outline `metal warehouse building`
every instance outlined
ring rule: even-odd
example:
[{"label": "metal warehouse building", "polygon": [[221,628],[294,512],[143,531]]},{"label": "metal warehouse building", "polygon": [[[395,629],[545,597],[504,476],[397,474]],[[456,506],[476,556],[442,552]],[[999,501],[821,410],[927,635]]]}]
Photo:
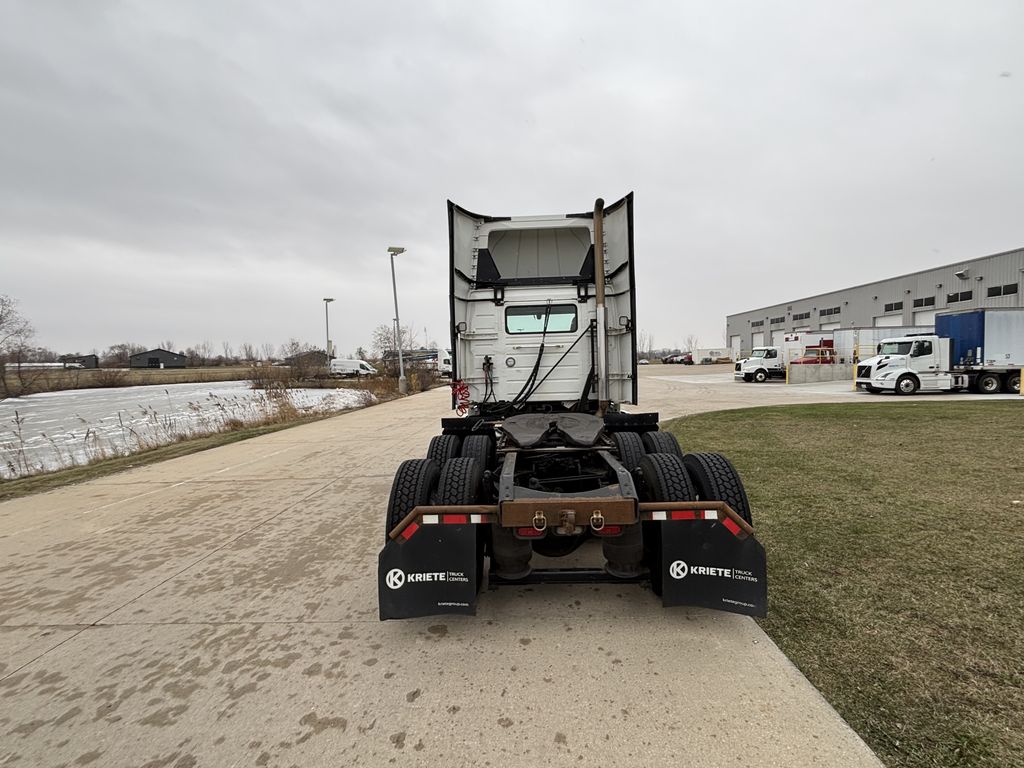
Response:
[{"label": "metal warehouse building", "polygon": [[841,328],[932,326],[937,312],[996,307],[1024,307],[1021,285],[1024,280],[1024,248],[1004,252],[806,298],[781,303],[728,316],[726,330],[734,357],[746,356],[753,347],[781,342],[784,334],[799,331],[837,330]]}]

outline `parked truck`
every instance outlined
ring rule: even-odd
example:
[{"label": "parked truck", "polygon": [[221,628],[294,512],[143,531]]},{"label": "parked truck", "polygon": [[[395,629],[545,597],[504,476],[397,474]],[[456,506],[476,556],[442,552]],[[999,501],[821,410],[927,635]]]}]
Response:
[{"label": "parked truck", "polygon": [[[665,606],[695,605],[756,616],[766,615],[767,597],[765,550],[753,535],[750,507],[740,476],[721,453],[684,453],[673,434],[659,430],[658,414],[626,410],[637,403],[636,301],[634,271],[633,194],[606,207],[599,198],[592,211],[565,215],[510,218],[480,215],[448,202],[453,410],[458,416],[443,419],[423,458],[404,460],[395,475],[386,513],[385,544],[378,558],[378,595],[381,620],[449,613],[475,614],[479,589],[551,583],[647,583]],[[550,566],[573,552],[575,567]]]},{"label": "parked truck", "polygon": [[755,347],[749,357],[736,361],[734,368],[734,379],[749,382],[762,383],[772,378],[786,379],[786,366],[799,359],[802,363],[817,362],[834,362],[831,333],[796,332],[784,335],[782,345],[761,346]]},{"label": "parked truck", "polygon": [[1019,394],[1021,369],[1024,364],[1024,309],[984,309],[936,314],[935,333],[920,333],[884,339],[878,346],[878,355],[857,364],[856,386],[871,393],[887,391],[908,395],[921,391],[971,391],[989,394],[1004,392]]}]

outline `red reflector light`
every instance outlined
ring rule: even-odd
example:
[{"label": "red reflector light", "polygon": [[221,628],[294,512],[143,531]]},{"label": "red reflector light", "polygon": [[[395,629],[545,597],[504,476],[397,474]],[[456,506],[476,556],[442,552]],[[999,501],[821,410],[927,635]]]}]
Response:
[{"label": "red reflector light", "polygon": [[442,516],[442,524],[465,524],[469,523],[469,515],[461,514],[446,514]]},{"label": "red reflector light", "polygon": [[670,519],[675,520],[694,520],[701,519],[696,511],[692,510],[672,510],[670,513]]},{"label": "red reflector light", "polygon": [[606,525],[601,528],[593,531],[596,536],[616,536],[622,534],[622,526],[616,525]]},{"label": "red reflector light", "polygon": [[404,539],[408,540],[415,534],[419,527],[418,523],[412,522],[405,528],[404,528],[400,534]]},{"label": "red reflector light", "polygon": [[738,536],[741,534],[742,530],[730,517],[724,517],[723,524],[733,535]]},{"label": "red reflector light", "polygon": [[546,531],[537,529],[533,527],[521,527],[516,529],[516,533],[520,536],[526,538],[539,538],[545,535]]}]

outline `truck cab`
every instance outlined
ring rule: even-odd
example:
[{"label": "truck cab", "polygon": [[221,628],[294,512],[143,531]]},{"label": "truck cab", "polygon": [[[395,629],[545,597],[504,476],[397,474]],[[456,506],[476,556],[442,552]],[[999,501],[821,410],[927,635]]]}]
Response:
[{"label": "truck cab", "polygon": [[801,355],[791,360],[789,365],[808,365],[835,364],[837,360],[836,354],[834,348],[830,347],[807,347]]},{"label": "truck cab", "polygon": [[764,382],[771,378],[785,378],[786,373],[784,356],[780,347],[767,346],[763,347],[755,347],[750,356],[739,361],[735,364],[734,375],[735,379],[747,382]]},{"label": "truck cab", "polygon": [[961,389],[968,386],[968,376],[950,371],[949,340],[935,335],[925,334],[885,339],[877,346],[878,355],[860,362],[857,366],[856,387],[870,392],[893,391],[899,394],[913,394],[919,390],[933,391]]}]

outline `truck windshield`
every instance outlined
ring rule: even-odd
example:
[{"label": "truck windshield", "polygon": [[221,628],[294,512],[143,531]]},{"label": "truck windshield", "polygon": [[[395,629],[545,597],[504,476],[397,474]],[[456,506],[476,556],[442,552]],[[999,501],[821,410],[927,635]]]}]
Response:
[{"label": "truck windshield", "polygon": [[752,351],[751,356],[753,358],[764,358],[768,350],[761,348],[756,348]]},{"label": "truck windshield", "polygon": [[890,341],[884,342],[879,346],[879,355],[909,355],[912,345],[912,341]]}]

